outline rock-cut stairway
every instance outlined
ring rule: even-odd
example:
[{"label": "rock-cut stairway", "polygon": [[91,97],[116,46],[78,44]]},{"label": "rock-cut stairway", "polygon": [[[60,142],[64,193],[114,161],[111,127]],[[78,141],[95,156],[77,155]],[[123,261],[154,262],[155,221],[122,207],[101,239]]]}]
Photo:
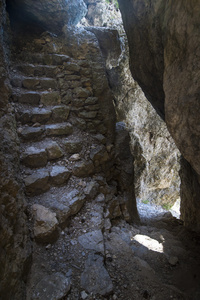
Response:
[{"label": "rock-cut stairway", "polygon": [[[36,218],[46,209],[52,210],[56,213],[57,221],[41,236],[34,231],[36,239],[51,239],[51,234],[58,225],[63,225],[70,216],[78,212],[84,203],[87,197],[83,191],[90,176],[96,173],[108,170],[110,165],[106,166],[107,162],[113,158],[113,153],[106,151],[106,129],[103,123],[98,98],[93,96],[91,72],[88,62],[83,60],[75,60],[66,55],[57,54],[23,53],[21,61],[15,62],[12,70],[11,83],[13,87],[12,101],[14,102],[18,133],[20,141],[21,165],[21,172],[23,177],[25,193],[31,210]],[[70,199],[61,199],[69,193]],[[49,210],[50,219],[54,216]]]},{"label": "rock-cut stairway", "polygon": [[24,181],[26,194],[29,196],[34,196],[46,191],[53,185],[57,186],[63,184],[68,180],[70,173],[68,169],[63,164],[64,153],[63,148],[60,143],[60,138],[70,136],[73,132],[73,128],[72,124],[68,122],[70,107],[61,102],[60,93],[56,76],[57,66],[61,63],[69,61],[69,57],[60,55],[54,55],[50,56],[52,65],[45,65],[44,57],[35,55],[35,59],[38,64],[20,64],[15,67],[18,72],[12,79],[13,91],[13,99],[15,102],[16,117],[18,125],[18,133],[20,138],[21,148],[21,162],[23,166]]},{"label": "rock-cut stairway", "polygon": [[[109,143],[108,133],[102,117],[100,100],[93,91],[92,73],[88,61],[82,59],[76,60],[65,55],[55,54],[23,53],[20,61],[13,64],[11,81],[13,88],[12,100],[14,104],[18,133],[20,142],[21,168],[25,192],[30,213],[30,222],[33,222],[33,244],[32,263],[27,282],[26,300],[43,300],[50,299],[75,300],[79,299],[98,300],[106,299],[133,300],[150,299],[154,300],[183,299],[193,300],[199,298],[199,250],[194,250],[194,243],[177,220],[165,215],[150,223],[142,226],[134,226],[119,220],[121,213],[117,197],[117,183],[111,175],[115,174],[113,145]],[[112,223],[114,218],[119,218]]]}]

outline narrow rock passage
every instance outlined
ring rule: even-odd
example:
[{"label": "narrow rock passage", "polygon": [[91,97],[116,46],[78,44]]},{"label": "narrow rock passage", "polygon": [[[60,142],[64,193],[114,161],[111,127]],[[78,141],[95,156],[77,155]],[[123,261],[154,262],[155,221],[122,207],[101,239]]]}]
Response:
[{"label": "narrow rock passage", "polygon": [[[119,134],[119,141],[114,141],[114,123],[113,108],[109,106],[112,95],[109,91],[103,63],[98,57],[98,47],[91,48],[97,61],[83,59],[80,52],[75,58],[64,53],[37,52],[37,43],[46,43],[43,39],[31,44],[32,54],[25,49],[15,60],[11,70],[13,90],[12,99],[15,111],[21,157],[21,172],[26,196],[30,230],[32,234],[32,265],[26,282],[27,288],[26,300],[49,300],[106,299],[133,300],[148,299],[157,300],[182,299],[195,300],[199,299],[200,262],[198,254],[200,248],[197,237],[184,229],[181,221],[164,212],[158,215],[154,212],[146,215],[141,202],[138,206],[141,216],[141,225],[133,225],[127,206],[126,198],[132,194],[133,162],[128,148],[129,140],[124,131]],[[82,46],[81,51],[86,51],[88,40]],[[115,148],[118,143],[118,155]]]}]

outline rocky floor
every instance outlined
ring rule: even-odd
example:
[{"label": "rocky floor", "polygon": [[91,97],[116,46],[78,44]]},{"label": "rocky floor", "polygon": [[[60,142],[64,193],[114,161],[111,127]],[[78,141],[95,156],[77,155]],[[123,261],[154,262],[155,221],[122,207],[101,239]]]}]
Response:
[{"label": "rocky floor", "polygon": [[184,229],[181,221],[175,218],[168,212],[159,213],[152,218],[145,218],[144,210],[140,210],[141,214],[141,225],[134,226],[122,221],[116,221],[112,224],[105,218],[103,197],[99,196],[86,204],[68,226],[62,231],[59,239],[53,244],[41,245],[35,244],[32,270],[30,275],[27,299],[60,299],[65,300],[88,299],[115,299],[126,300],[153,299],[157,300],[180,299],[197,300],[200,296],[200,265],[199,254],[200,246],[198,237]]}]

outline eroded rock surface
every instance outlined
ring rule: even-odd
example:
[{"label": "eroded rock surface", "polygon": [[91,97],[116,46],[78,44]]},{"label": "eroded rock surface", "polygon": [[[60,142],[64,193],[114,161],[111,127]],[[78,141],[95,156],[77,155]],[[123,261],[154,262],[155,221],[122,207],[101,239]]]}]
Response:
[{"label": "eroded rock surface", "polygon": [[28,22],[28,18],[36,23],[40,23],[40,24],[44,29],[49,30],[55,33],[60,33],[63,26],[67,24],[70,25],[75,25],[85,16],[87,11],[86,6],[83,0],[76,0],[72,1],[66,0],[61,0],[47,1],[49,0],[33,2],[28,0],[13,0],[9,1],[8,8],[14,19],[18,14],[18,22],[21,18],[24,21]]},{"label": "eroded rock surface", "polygon": [[5,2],[1,0],[0,5],[0,89],[0,168],[1,172],[0,177],[0,299],[23,299],[25,292],[25,284],[23,279],[26,277],[29,269],[31,259],[30,242],[28,230],[27,216],[25,215],[26,205],[24,195],[21,187],[22,185],[21,177],[19,173],[19,147],[18,138],[16,132],[16,125],[12,107],[9,103],[10,92],[11,92],[8,80],[8,62],[6,58],[6,46],[4,33],[6,25],[6,21]]},{"label": "eroded rock surface", "polygon": [[[200,37],[197,31],[199,24],[199,6],[197,2],[185,1],[178,2],[155,1],[152,4],[145,0],[141,1],[124,1],[120,0],[119,3],[123,18],[125,28],[128,38],[130,50],[131,71],[133,76],[139,83],[148,99],[153,105],[157,111],[166,121],[167,126],[175,142],[183,156],[191,165],[197,174],[193,176],[198,178],[200,174],[199,143],[199,126],[198,99],[199,87],[196,79],[199,75],[199,48],[196,46],[199,42]],[[199,221],[194,225],[193,220],[198,214],[199,209],[198,200],[193,197],[190,206],[191,206],[190,213],[182,215],[187,225],[199,230]],[[196,194],[194,185],[190,187],[190,194]],[[189,180],[189,174],[186,170],[185,179]],[[186,182],[182,182],[182,188],[185,184],[188,186]]]}]

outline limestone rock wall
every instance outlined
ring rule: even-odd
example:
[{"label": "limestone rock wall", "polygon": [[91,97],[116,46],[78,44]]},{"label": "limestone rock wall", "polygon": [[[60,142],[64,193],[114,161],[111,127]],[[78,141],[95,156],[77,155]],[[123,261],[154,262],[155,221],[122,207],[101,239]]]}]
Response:
[{"label": "limestone rock wall", "polygon": [[99,42],[102,53],[106,63],[107,73],[110,86],[114,94],[117,117],[119,121],[124,120],[130,133],[131,139],[130,145],[134,156],[135,182],[136,196],[143,200],[163,205],[168,208],[173,205],[180,196],[179,157],[179,152],[167,129],[166,125],[149,103],[137,82],[133,80],[129,67],[129,58],[127,41],[124,34],[110,28],[96,27],[91,26],[87,29],[94,32]]},{"label": "limestone rock wall", "polygon": [[[122,13],[123,20],[129,43],[130,51],[130,63],[132,75],[139,83],[148,99],[153,105],[162,118],[165,118],[167,126],[176,144],[186,160],[188,161],[197,174],[200,174],[200,162],[199,155],[200,151],[199,138],[199,101],[198,97],[199,93],[199,86],[197,78],[199,77],[199,47],[197,47],[200,37],[197,29],[199,25],[199,11],[200,9],[198,1],[181,1],[177,2],[156,0],[153,3],[145,0],[139,1],[135,0],[125,1],[119,0],[120,9]],[[183,213],[182,217],[187,225],[192,228],[198,228],[199,224],[197,207],[200,199],[194,197],[197,184],[191,186],[187,185],[191,173],[184,167],[185,177],[182,176],[182,192],[185,184],[191,190],[192,200],[187,205],[191,207],[190,211],[187,215]],[[195,181],[196,181],[194,173],[192,173]],[[197,220],[195,226],[193,220]],[[183,211],[185,205],[183,201]]]},{"label": "limestone rock wall", "polygon": [[87,13],[85,17],[81,20],[81,24],[85,26],[107,27],[111,27],[119,30],[119,27],[122,31],[123,29],[121,17],[121,14],[119,10],[115,5],[115,4],[105,0],[84,0],[84,1],[87,6]]},{"label": "limestone rock wall", "polygon": [[87,11],[86,5],[83,0],[72,0],[74,1],[66,0],[57,0],[51,1],[47,0],[41,1],[19,0],[8,0],[7,3],[8,10],[11,12],[12,17],[27,23],[32,22],[36,24],[38,23],[42,26],[44,30],[48,30],[54,33],[60,34],[63,26],[67,24],[69,26],[76,25],[85,15]]},{"label": "limestone rock wall", "polygon": [[23,192],[21,188],[21,183],[18,170],[19,168],[19,155],[18,140],[16,132],[16,126],[14,117],[12,107],[9,103],[10,90],[8,82],[8,76],[6,52],[3,33],[6,25],[5,2],[1,0],[0,7],[0,78],[0,174],[0,258],[0,299],[24,299],[24,287],[30,260],[30,247],[28,234],[27,219],[25,212],[26,206]]}]

